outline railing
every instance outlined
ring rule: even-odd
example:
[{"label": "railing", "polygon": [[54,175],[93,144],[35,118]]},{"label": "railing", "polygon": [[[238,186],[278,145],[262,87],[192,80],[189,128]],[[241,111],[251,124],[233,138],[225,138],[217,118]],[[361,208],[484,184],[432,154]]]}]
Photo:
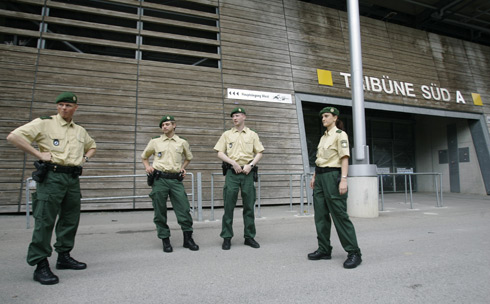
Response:
[{"label": "railing", "polygon": [[[32,177],[26,178],[26,227],[30,229],[30,194],[31,182],[33,182]],[[89,201],[106,200],[125,199],[148,198],[148,195],[132,195],[130,196],[120,196],[100,197],[86,198],[82,198],[81,201]],[[95,176],[80,176],[79,179],[88,179],[111,178],[116,178],[139,177],[146,177],[146,174],[137,174],[135,175],[117,175]],[[186,195],[191,195],[192,206],[191,211],[194,216],[195,210],[195,193],[194,174],[190,172],[185,173],[191,176],[191,193]],[[135,202],[133,202],[133,209],[135,209]]]},{"label": "railing", "polygon": [[[305,215],[305,210],[304,206],[305,196],[304,198],[305,191],[309,196],[309,183],[312,173],[300,173],[280,172],[268,173],[258,173],[257,192],[257,198],[255,208],[257,208],[257,218],[261,217],[260,209],[261,207],[261,177],[267,175],[267,176],[276,175],[289,175],[289,200],[290,210],[293,211],[293,176],[297,175],[300,176],[300,215]],[[381,206],[380,210],[384,211],[384,199],[383,176],[388,175],[405,175],[405,202],[407,202],[407,177],[409,182],[410,204],[410,208],[413,209],[412,180],[412,175],[434,175],[436,197],[437,201],[436,207],[443,207],[442,180],[442,173],[436,173],[428,172],[426,173],[381,173],[377,175],[380,179],[381,195]],[[198,221],[202,221],[202,175],[199,171],[197,174],[197,201]],[[33,181],[30,177],[26,179],[26,226],[30,229],[30,189]],[[125,199],[148,198],[148,195],[135,195],[131,196],[116,196],[104,197],[82,198],[81,201],[113,200],[118,199]],[[81,179],[116,178],[139,177],[146,177],[146,174],[138,174],[136,175],[118,175],[96,176],[80,176]],[[192,214],[195,215],[196,206],[195,193],[195,181],[193,173],[188,172],[187,175],[191,175],[191,192],[186,195],[191,195],[192,207]],[[215,221],[214,210],[214,188],[215,175],[222,175],[222,173],[211,173],[211,220]],[[306,214],[310,214],[310,206],[313,202],[307,198],[307,210]],[[133,209],[135,209],[135,202],[133,202]]]},{"label": "railing", "polygon": [[[258,173],[257,190],[257,198],[255,207],[257,208],[257,217],[260,218],[261,216],[260,210],[261,204],[261,175],[289,175],[289,188],[290,208],[291,212],[293,210],[292,203],[293,200],[292,195],[292,178],[295,174],[300,176],[300,195],[301,215],[303,215],[304,205],[304,173],[277,172],[272,173]],[[214,210],[214,175],[222,175],[221,171],[220,173],[211,173],[211,221],[215,221]],[[308,205],[308,211],[309,209],[309,203]]]},{"label": "railing", "polygon": [[[433,172],[429,172],[411,173],[407,173],[381,173],[377,175],[380,181],[381,205],[380,211],[384,211],[384,197],[383,180],[383,176],[388,175],[396,176],[397,175],[401,176],[403,175],[405,179],[405,203],[407,203],[407,176],[408,178],[409,185],[410,203],[410,209],[413,209],[413,205],[412,182],[412,175],[434,175],[434,181],[436,197],[437,202],[436,203],[436,207],[443,207],[443,201],[442,178],[442,173]],[[439,186],[437,181],[439,176]]]}]

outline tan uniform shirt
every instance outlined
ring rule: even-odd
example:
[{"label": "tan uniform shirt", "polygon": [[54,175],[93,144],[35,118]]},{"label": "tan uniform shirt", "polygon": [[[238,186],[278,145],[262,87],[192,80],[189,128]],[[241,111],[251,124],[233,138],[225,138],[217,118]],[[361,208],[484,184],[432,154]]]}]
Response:
[{"label": "tan uniform shirt", "polygon": [[165,172],[176,173],[180,172],[184,156],[186,160],[192,160],[193,156],[190,147],[189,143],[185,140],[174,134],[170,139],[164,133],[161,136],[151,139],[141,156],[144,159],[148,159],[152,154],[154,157],[152,167],[157,170]]},{"label": "tan uniform shirt", "polygon": [[241,166],[247,164],[254,159],[255,154],[263,152],[264,148],[257,133],[246,127],[240,132],[234,127],[233,128],[223,133],[213,149],[217,151],[225,153],[230,158],[235,161]]},{"label": "tan uniform shirt", "polygon": [[349,147],[349,143],[347,133],[339,129],[334,126],[330,131],[325,131],[325,134],[321,138],[320,142],[317,148],[316,162],[315,162],[318,167],[341,167],[341,159],[345,156],[350,156]]},{"label": "tan uniform shirt", "polygon": [[52,162],[59,165],[70,166],[81,166],[84,154],[89,150],[96,147],[95,141],[89,135],[85,129],[72,121],[68,124],[59,114],[48,117],[38,118],[12,131],[16,135],[21,137],[30,143],[36,142],[40,152],[50,152],[52,156]]}]

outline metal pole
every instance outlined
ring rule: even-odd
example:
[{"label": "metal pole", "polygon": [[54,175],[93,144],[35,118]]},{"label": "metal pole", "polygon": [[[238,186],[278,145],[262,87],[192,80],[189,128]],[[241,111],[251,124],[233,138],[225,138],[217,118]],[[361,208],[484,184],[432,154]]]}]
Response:
[{"label": "metal pole", "polygon": [[202,221],[203,220],[202,215],[202,174],[203,173],[199,172],[197,174],[197,182],[198,208],[198,221]]},{"label": "metal pole", "polygon": [[381,207],[381,211],[384,211],[384,191],[383,187],[384,189],[383,180],[383,175],[380,175],[380,179],[381,193],[381,203],[382,203]]},{"label": "metal pole", "polygon": [[294,210],[293,209],[292,202],[292,173],[290,176],[289,185],[290,201],[290,211]]},{"label": "metal pole", "polygon": [[412,189],[412,185],[411,174],[408,174],[409,183],[410,191],[410,208],[413,209],[413,204]]},{"label": "metal pole", "polygon": [[260,205],[261,207],[261,197],[260,199],[261,193],[261,177],[259,173],[258,175],[258,201],[257,210],[258,210],[257,214],[257,218],[261,218]]},{"label": "metal pole", "polygon": [[[405,196],[405,205],[407,202],[407,175],[404,175],[404,180]],[[396,178],[397,177],[393,176],[394,178],[395,184],[396,186]]]},{"label": "metal pole", "polygon": [[441,202],[441,206],[442,208],[444,204],[443,203],[443,195],[442,184],[443,186],[442,181],[443,183],[442,178],[442,172],[440,175],[440,194]]},{"label": "metal pole", "polygon": [[354,157],[353,161],[357,164],[369,164],[369,160],[366,156],[366,139],[365,122],[364,99],[363,82],[362,59],[359,10],[359,5],[358,0],[348,0],[348,16],[350,45],[352,92],[352,101],[354,136]]},{"label": "metal pole", "polygon": [[212,173],[211,176],[211,221],[214,221],[214,173]]},{"label": "metal pole", "polygon": [[30,177],[26,179],[26,229],[29,229],[30,227],[30,181],[33,179]]},{"label": "metal pole", "polygon": [[304,192],[304,179],[305,175],[303,173],[300,178],[300,216],[303,216],[304,214]]},{"label": "metal pole", "polygon": [[189,173],[191,176],[191,186],[192,204],[193,208],[192,212],[194,216],[195,214],[195,206],[196,208],[195,201],[195,190],[194,175],[193,173]]}]

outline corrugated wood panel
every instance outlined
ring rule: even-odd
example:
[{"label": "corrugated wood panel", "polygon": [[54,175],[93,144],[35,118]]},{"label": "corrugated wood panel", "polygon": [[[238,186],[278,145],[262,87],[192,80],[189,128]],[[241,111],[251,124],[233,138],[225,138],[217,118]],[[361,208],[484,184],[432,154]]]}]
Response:
[{"label": "corrugated wood panel", "polygon": [[[468,99],[471,90],[476,90],[479,82],[471,71],[468,55],[461,41],[362,17],[361,22],[361,38],[363,49],[363,75],[389,80],[413,84],[417,98],[399,96],[383,92],[365,91],[365,98],[369,100],[462,111],[472,111],[481,112],[482,108],[468,104],[464,105],[455,103],[455,91],[460,90]],[[343,72],[350,73],[350,63],[348,22],[346,13],[333,10],[299,1],[285,1],[287,24],[295,91],[350,98],[351,90],[345,87],[344,80],[338,73]],[[421,85],[442,87],[451,90],[452,100],[448,102],[422,99]],[[334,87],[318,85],[316,68],[331,70],[334,77]]]},{"label": "corrugated wood panel", "polygon": [[0,192],[1,194],[0,205],[9,212],[13,212],[17,211],[18,202],[22,195],[21,182],[24,178],[24,173],[22,169],[24,161],[24,154],[15,148],[6,141],[7,135],[19,125],[30,121],[30,110],[35,74],[35,67],[37,51],[35,49],[4,45],[0,45],[0,111],[2,114],[0,118]]},{"label": "corrugated wood panel", "polygon": [[[280,0],[273,3],[258,1],[220,1],[221,16],[220,23],[222,35],[222,64],[224,89],[229,88],[243,89],[292,94],[293,89],[288,42],[288,37],[283,8]],[[242,100],[225,99],[224,114],[226,121],[226,129],[232,127],[231,120],[229,116],[230,111],[238,105],[243,106],[247,111],[247,126],[257,131],[266,150],[259,167],[263,172],[282,171],[302,171],[301,151],[295,106],[291,104],[280,104]],[[277,199],[268,203],[285,203],[284,199],[277,197],[278,193],[289,193],[284,189],[275,189],[272,185],[262,184],[262,193],[276,193]],[[222,182],[215,190],[215,206],[222,206]],[[283,122],[287,118],[287,125]]]},{"label": "corrugated wood panel", "polygon": [[[144,167],[141,162],[140,155],[152,137],[161,135],[162,131],[158,126],[159,121],[163,115],[173,115],[177,123],[176,134],[187,139],[190,145],[194,157],[187,170],[194,173],[201,172],[205,177],[220,169],[219,161],[213,149],[222,129],[223,121],[223,115],[221,73],[220,69],[192,66],[186,66],[174,64],[154,63],[148,63],[142,62],[139,69],[138,104],[138,129],[136,145],[136,166],[138,174],[144,174]],[[144,183],[135,185],[138,193],[149,194],[150,188]],[[209,205],[210,197],[206,191],[203,198],[205,204]],[[190,191],[190,184],[185,190]]]}]

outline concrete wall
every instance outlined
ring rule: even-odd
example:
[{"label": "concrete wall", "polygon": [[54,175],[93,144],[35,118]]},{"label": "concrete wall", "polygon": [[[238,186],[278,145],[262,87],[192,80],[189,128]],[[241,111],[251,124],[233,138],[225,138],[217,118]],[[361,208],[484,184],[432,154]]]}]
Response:
[{"label": "concrete wall", "polygon": [[[448,150],[447,137],[447,125],[452,124],[456,124],[457,128],[458,148],[469,147],[469,162],[460,162],[459,165],[461,193],[476,194],[482,194],[486,193],[480,168],[471,136],[467,121],[466,119],[449,118],[429,116],[417,116],[416,129],[416,164],[417,172],[438,172],[442,173],[443,187],[444,192],[450,192],[449,169],[449,164],[439,164],[439,151]],[[418,191],[430,192],[434,191],[434,178],[431,176],[418,176],[417,181]]]}]

